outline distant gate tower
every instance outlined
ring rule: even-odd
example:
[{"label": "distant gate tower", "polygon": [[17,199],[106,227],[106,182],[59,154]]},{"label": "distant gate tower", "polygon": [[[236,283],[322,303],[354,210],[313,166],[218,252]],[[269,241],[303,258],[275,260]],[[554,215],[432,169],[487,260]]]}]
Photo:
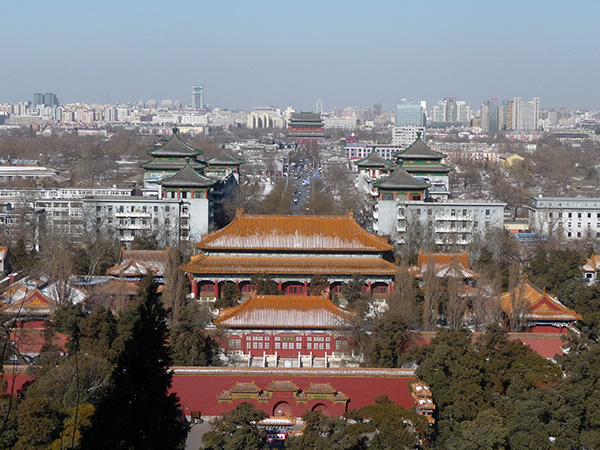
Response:
[{"label": "distant gate tower", "polygon": [[204,109],[204,98],[203,85],[193,85],[193,92],[192,103],[193,109],[197,110]]}]

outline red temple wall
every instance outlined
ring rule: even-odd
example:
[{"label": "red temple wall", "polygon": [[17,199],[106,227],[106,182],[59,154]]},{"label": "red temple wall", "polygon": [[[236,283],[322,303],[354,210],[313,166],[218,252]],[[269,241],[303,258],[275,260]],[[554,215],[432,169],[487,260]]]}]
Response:
[{"label": "red temple wall", "polygon": [[[290,380],[302,390],[306,390],[312,383],[330,383],[335,390],[343,393],[350,399],[347,405],[348,410],[373,404],[375,398],[386,393],[391,401],[409,409],[413,406],[409,383],[416,380],[413,371],[399,370],[388,372],[399,374],[395,376],[343,376],[344,373],[352,373],[353,369],[265,369],[223,368],[222,373],[180,374],[177,369],[173,379],[173,391],[178,394],[184,414],[189,415],[191,411],[200,411],[203,416],[215,416],[234,409],[239,403],[248,402],[272,416],[276,404],[281,401],[289,402],[293,416],[299,416],[320,404],[326,405],[329,415],[339,416],[346,412],[346,404],[334,404],[330,399],[314,399],[301,404],[292,398],[270,398],[265,404],[253,399],[237,399],[230,402],[218,402],[217,397],[222,391],[231,389],[237,382],[255,382],[258,387],[264,390],[274,380]],[[218,368],[198,368],[197,370],[214,369],[207,372],[218,372]],[[330,375],[335,371],[340,375]]]}]

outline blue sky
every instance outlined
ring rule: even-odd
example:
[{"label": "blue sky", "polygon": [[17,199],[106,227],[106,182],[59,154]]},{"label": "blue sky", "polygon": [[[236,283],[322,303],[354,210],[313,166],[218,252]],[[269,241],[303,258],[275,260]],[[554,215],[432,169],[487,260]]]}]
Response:
[{"label": "blue sky", "polygon": [[337,106],[371,106],[378,101],[389,111],[400,98],[427,100],[429,105],[447,96],[465,100],[475,110],[489,97],[541,97],[542,107],[600,108],[600,91],[598,87],[600,34],[600,1],[361,1],[315,0],[294,1],[188,1],[166,2],[133,0],[73,1],[24,1],[0,0],[3,39],[0,45],[0,102],[31,100],[34,92],[56,92],[62,104],[73,101],[96,102],[132,102],[150,99],[177,99],[191,103],[191,84],[199,83],[205,85],[205,102],[231,109],[250,109],[261,104],[314,110],[316,99],[323,99],[325,111]]}]

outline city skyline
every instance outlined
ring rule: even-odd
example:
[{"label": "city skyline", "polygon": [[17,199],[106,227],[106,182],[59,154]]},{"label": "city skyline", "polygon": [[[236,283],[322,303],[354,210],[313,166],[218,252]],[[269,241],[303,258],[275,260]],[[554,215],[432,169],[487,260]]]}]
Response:
[{"label": "city skyline", "polygon": [[600,109],[600,93],[591,89],[600,63],[592,56],[600,41],[600,33],[593,21],[600,11],[598,2],[583,2],[578,9],[560,2],[506,2],[500,5],[469,1],[449,4],[439,1],[429,2],[425,11],[422,3],[411,1],[396,4],[391,2],[324,4],[315,1],[279,3],[274,1],[235,3],[234,8],[183,1],[165,8],[133,0],[123,4],[111,1],[91,5],[68,1],[43,7],[16,2],[3,5],[8,20],[4,31],[13,43],[0,49],[0,58],[11,63],[0,89],[0,102],[30,101],[34,92],[55,92],[63,104],[78,101],[89,103],[129,103],[151,99],[177,99],[189,104],[191,85],[205,85],[205,103],[233,110],[249,110],[258,105],[293,106],[302,110],[314,110],[316,99],[322,99],[325,110],[348,105],[370,107],[378,101],[389,112],[401,98],[427,101],[429,106],[446,97],[457,97],[477,110],[487,98],[541,97],[545,108],[561,106]]}]

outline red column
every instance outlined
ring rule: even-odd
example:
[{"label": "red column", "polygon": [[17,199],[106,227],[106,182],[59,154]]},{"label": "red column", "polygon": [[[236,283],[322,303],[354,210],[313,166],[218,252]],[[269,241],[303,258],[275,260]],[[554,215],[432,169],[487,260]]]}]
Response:
[{"label": "red column", "polygon": [[368,291],[371,295],[372,293],[372,289],[371,282],[368,282]]},{"label": "red column", "polygon": [[219,286],[218,281],[215,281],[214,285],[215,285],[214,291],[215,293],[215,299],[217,299],[218,301],[219,295]]},{"label": "red column", "polygon": [[282,286],[282,282],[280,280],[278,283],[278,288],[281,292],[283,290]]},{"label": "red column", "polygon": [[394,283],[392,282],[390,282],[388,286],[388,290],[390,294],[391,293],[394,291]]},{"label": "red column", "polygon": [[306,280],[304,283],[304,295],[308,295],[308,283]]},{"label": "red column", "polygon": [[195,278],[191,280],[191,290],[192,296],[194,299],[198,298],[198,282]]}]

